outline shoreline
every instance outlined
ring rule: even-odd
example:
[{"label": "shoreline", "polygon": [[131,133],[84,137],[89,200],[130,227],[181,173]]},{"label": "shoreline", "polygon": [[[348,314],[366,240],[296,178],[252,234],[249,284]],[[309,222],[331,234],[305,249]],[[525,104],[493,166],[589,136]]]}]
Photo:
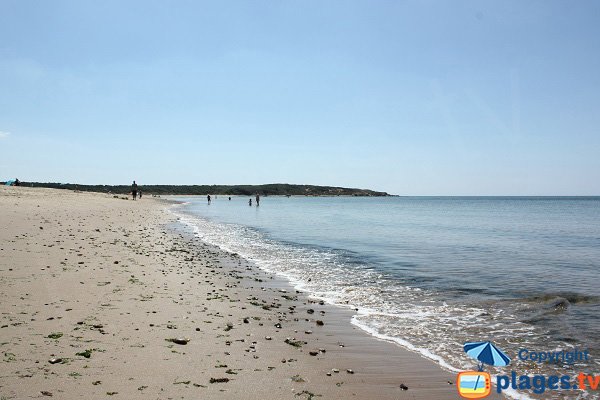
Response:
[{"label": "shoreline", "polygon": [[[403,349],[414,353],[418,355],[422,358],[432,362],[445,371],[454,374],[460,372],[460,370],[451,366],[442,358],[432,353],[426,351],[429,355],[425,354],[422,349],[417,348],[407,341],[402,339],[378,334],[368,326],[357,322],[355,318],[359,310],[348,304],[334,303],[331,299],[317,296],[306,290],[304,282],[298,281],[294,281],[291,277],[275,272],[266,270],[253,264],[270,277],[281,281],[280,286],[288,289],[301,293],[309,299],[323,300],[327,304],[333,308],[342,310],[348,314],[347,318],[352,327],[356,327],[374,339],[395,344]],[[183,201],[172,200],[173,204],[165,210],[176,216],[178,221],[183,218],[196,217],[192,214],[189,214],[184,210],[181,215],[174,211],[174,207],[183,206],[190,203]],[[217,245],[209,244],[222,251],[228,253],[233,253],[233,251],[226,248],[222,248]],[[197,227],[192,222],[180,222],[185,226],[193,229]],[[192,236],[196,233],[190,233]]]},{"label": "shoreline", "polygon": [[[251,284],[247,288],[251,290],[269,290],[281,293],[285,296],[297,297],[302,306],[296,306],[302,318],[304,309],[314,309],[316,313],[305,315],[309,317],[316,315],[319,310],[325,313],[315,318],[325,320],[327,328],[316,329],[312,327],[310,337],[295,328],[293,339],[304,340],[310,338],[334,348],[341,342],[344,346],[333,355],[353,365],[365,363],[366,377],[361,383],[375,386],[380,390],[385,387],[385,391],[378,394],[382,398],[397,398],[398,393],[412,391],[410,398],[430,398],[434,395],[436,399],[459,398],[454,385],[455,373],[444,368],[432,360],[415,351],[404,348],[395,341],[378,337],[352,322],[352,317],[357,313],[350,307],[329,303],[295,287],[288,278],[266,271],[246,260],[247,266],[251,266],[261,287]],[[183,229],[190,240],[197,239],[189,225],[180,223],[181,226],[174,229]],[[420,374],[414,374],[415,370],[426,371],[428,379],[437,379],[437,385],[428,385],[432,382],[422,380]],[[213,245],[207,244],[220,252],[227,254],[233,253]],[[398,367],[393,360],[401,360],[401,371],[394,371]],[[409,388],[405,391],[401,389],[400,384]],[[402,368],[409,365],[413,368],[406,370]],[[335,353],[328,349],[325,354]],[[365,391],[363,395],[368,396],[369,391]],[[445,389],[450,387],[449,394]],[[355,366],[354,374],[358,373]]]},{"label": "shoreline", "polygon": [[293,289],[289,283],[262,270],[245,260],[200,241],[164,210],[172,201],[148,197],[136,202],[118,199],[108,195],[22,187],[1,189],[0,196],[2,227],[0,234],[0,277],[6,301],[0,307],[0,349],[5,358],[0,368],[0,395],[7,398],[42,397],[52,395],[56,398],[186,398],[191,397],[256,399],[273,398],[375,398],[458,399],[453,375],[430,360],[390,342],[378,339],[351,324],[352,311],[334,305],[322,304]]}]

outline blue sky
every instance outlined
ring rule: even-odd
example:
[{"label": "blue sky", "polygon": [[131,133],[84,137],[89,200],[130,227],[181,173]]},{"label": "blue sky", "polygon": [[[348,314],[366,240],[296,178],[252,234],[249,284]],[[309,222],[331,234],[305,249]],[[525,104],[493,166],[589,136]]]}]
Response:
[{"label": "blue sky", "polygon": [[406,195],[600,195],[600,1],[216,1],[50,1],[0,0],[0,179],[127,185],[133,178],[142,184],[253,184],[283,182],[371,188]]}]

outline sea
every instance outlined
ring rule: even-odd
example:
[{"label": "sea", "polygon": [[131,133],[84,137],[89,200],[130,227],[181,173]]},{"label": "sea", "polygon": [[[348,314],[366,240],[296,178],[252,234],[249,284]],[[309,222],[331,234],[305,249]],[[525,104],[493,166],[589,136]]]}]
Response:
[{"label": "sea", "polygon": [[[512,359],[510,366],[485,369],[493,374],[511,374],[576,375],[580,372],[600,374],[600,197],[262,197],[259,206],[248,204],[249,196],[213,196],[210,205],[205,197],[185,197],[171,210],[204,241],[247,258],[264,270],[285,278],[297,289],[329,303],[357,310],[351,322],[376,337],[391,341],[431,359],[450,371],[474,370],[478,363],[462,350],[466,342],[490,341]],[[521,360],[524,349],[530,357],[532,353],[588,352],[587,361],[540,363],[535,360]],[[586,392],[553,390],[545,392],[541,398],[598,398],[599,391]],[[539,397],[526,390],[510,391],[513,398]]]}]

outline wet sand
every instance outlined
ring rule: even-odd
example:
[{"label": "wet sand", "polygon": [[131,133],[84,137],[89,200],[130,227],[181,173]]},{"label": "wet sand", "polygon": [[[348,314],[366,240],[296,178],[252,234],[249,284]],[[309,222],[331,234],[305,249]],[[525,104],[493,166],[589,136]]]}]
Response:
[{"label": "wet sand", "polygon": [[456,399],[455,374],[442,370],[438,365],[392,343],[377,340],[350,324],[351,310],[320,304],[237,256],[219,250],[197,239],[166,210],[170,203],[146,196],[140,201],[124,200],[122,196],[20,187],[0,187],[0,334],[0,398],[12,399],[52,397],[62,399],[88,398],[157,399],[312,399]]}]

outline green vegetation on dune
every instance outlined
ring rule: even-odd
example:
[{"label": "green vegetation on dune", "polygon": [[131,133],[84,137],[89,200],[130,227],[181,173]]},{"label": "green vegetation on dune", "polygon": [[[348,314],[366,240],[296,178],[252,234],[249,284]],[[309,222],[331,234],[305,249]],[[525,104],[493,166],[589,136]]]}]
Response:
[{"label": "green vegetation on dune", "polygon": [[[363,189],[308,185],[280,184],[250,185],[140,185],[139,188],[147,195],[244,195],[248,196],[256,194],[265,195],[340,196],[388,196],[388,193]],[[33,187],[41,187],[119,194],[128,194],[131,190],[131,185],[88,185],[65,183],[22,182],[22,186]]]}]

